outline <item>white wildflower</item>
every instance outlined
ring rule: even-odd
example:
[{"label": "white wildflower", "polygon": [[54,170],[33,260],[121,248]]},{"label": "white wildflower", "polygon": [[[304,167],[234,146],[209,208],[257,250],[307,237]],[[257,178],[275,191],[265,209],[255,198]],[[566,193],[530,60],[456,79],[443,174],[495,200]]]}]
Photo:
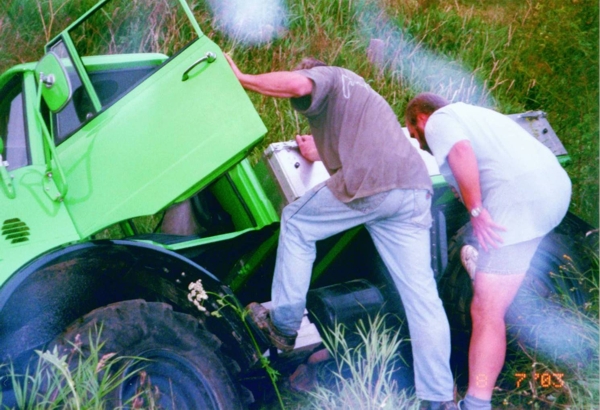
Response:
[{"label": "white wildflower", "polygon": [[204,289],[202,283],[200,279],[195,282],[191,282],[188,286],[188,290],[191,290],[188,294],[188,300],[194,304],[201,312],[206,312],[206,308],[202,305],[203,301],[208,299],[208,295]]}]

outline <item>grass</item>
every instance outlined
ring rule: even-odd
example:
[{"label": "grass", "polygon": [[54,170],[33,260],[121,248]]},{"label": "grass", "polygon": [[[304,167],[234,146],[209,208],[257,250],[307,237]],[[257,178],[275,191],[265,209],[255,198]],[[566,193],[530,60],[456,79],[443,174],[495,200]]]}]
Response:
[{"label": "grass", "polygon": [[[434,91],[451,98],[490,106],[504,113],[543,110],[573,159],[567,169],[573,182],[572,211],[598,227],[598,124],[598,3],[591,0],[549,0],[544,2],[499,0],[492,3],[481,0],[385,0],[307,1],[297,0],[288,2],[288,25],[280,36],[262,45],[244,46],[242,39],[218,30],[218,18],[211,19],[208,8],[198,8],[199,21],[213,21],[203,26],[208,35],[232,55],[242,70],[253,73],[291,68],[302,56],[313,55],[331,64],[343,66],[360,73],[386,98],[400,118],[409,99],[420,91]],[[289,139],[295,134],[308,132],[307,124],[294,113],[288,102],[249,93],[269,130],[265,143]],[[367,57],[370,41],[375,38],[381,39],[385,46],[380,65],[370,63]]]},{"label": "grass", "polygon": [[[322,334],[330,360],[310,365],[314,366],[312,370],[316,383],[309,392],[295,392],[289,389],[284,391],[283,400],[287,410],[313,409],[326,410],[343,410],[347,409],[368,410],[402,409],[415,410],[419,408],[419,401],[412,390],[402,390],[397,383],[396,372],[400,366],[404,365],[404,361],[399,352],[400,345],[409,342],[401,338],[395,329],[386,325],[386,315],[377,315],[366,322],[360,321],[352,329],[340,324]],[[275,408],[267,403],[261,409]]]},{"label": "grass", "polygon": [[530,303],[524,298],[525,305],[519,305],[518,311],[528,316],[528,323],[538,323],[538,328],[535,338],[521,335],[518,340],[513,340],[510,344],[506,363],[499,380],[496,394],[494,398],[498,406],[507,405],[530,408],[579,409],[595,408],[600,400],[599,358],[598,271],[598,256],[593,256],[594,264],[588,272],[578,272],[565,254],[565,263],[554,275],[559,276],[563,275],[579,285],[588,293],[587,301],[578,303],[569,291],[554,294],[540,302],[538,298]]},{"label": "grass", "polygon": [[598,376],[598,355],[589,358],[590,362],[585,365],[575,369],[558,365],[547,357],[520,345],[520,349],[512,353],[513,357],[507,363],[496,388],[494,401],[498,407],[509,405],[518,408],[589,409],[593,408],[599,404],[598,384],[600,380]]},{"label": "grass", "polygon": [[394,409],[415,407],[414,398],[400,392],[394,380],[394,373],[402,361],[398,354],[400,345],[403,341],[396,330],[385,326],[385,316],[377,316],[366,323],[359,321],[354,331],[358,337],[359,341],[357,346],[350,345],[346,336],[347,329],[344,325],[340,324],[324,334],[324,344],[335,362],[335,369],[333,373],[333,387],[318,386],[310,395],[315,408],[328,409],[345,409],[350,408],[363,410],[380,409]]},{"label": "grass", "polygon": [[[101,328],[94,337],[90,336],[89,354],[83,354],[79,340],[71,341],[71,349],[66,352],[60,351],[56,346],[50,350],[44,351],[35,351],[38,355],[38,362],[34,369],[27,368],[24,374],[20,374],[11,366],[7,373],[3,371],[0,380],[4,384],[8,384],[13,387],[17,408],[22,409],[40,410],[61,409],[78,409],[102,410],[106,408],[106,397],[123,382],[123,370],[118,364],[124,359],[111,353],[100,356],[99,352],[102,346],[101,337]],[[0,406],[2,409],[2,395],[0,391]],[[138,397],[134,397],[132,401],[133,405]],[[133,376],[135,372],[126,378]]]}]

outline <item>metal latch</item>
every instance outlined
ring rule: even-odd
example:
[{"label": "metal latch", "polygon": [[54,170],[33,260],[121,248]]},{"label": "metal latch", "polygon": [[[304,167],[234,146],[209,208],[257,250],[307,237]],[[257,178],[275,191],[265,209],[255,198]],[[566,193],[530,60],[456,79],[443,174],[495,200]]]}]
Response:
[{"label": "metal latch", "polygon": [[16,194],[12,180],[13,178],[8,172],[7,168],[10,164],[6,161],[4,161],[2,155],[0,155],[0,173],[8,198],[12,199],[16,197]]}]

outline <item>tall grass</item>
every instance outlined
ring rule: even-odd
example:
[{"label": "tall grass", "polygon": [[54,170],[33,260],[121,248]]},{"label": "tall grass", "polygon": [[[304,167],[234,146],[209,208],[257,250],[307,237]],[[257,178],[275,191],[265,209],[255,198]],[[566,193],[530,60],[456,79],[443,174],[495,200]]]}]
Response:
[{"label": "tall grass", "polygon": [[[37,365],[33,369],[27,368],[24,374],[20,374],[9,363],[2,366],[10,366],[9,370],[3,369],[0,381],[3,385],[11,385],[14,392],[14,401],[19,409],[45,410],[56,409],[83,409],[98,410],[106,408],[106,397],[118,387],[124,380],[123,367],[118,364],[124,359],[111,353],[100,356],[99,352],[102,346],[100,328],[93,337],[89,336],[90,344],[88,353],[84,354],[79,340],[71,341],[71,348],[68,352],[59,351],[56,346],[50,350],[36,351],[38,355]],[[2,397],[0,391],[0,408],[4,408]],[[130,404],[135,402],[138,397],[134,397]],[[127,379],[133,375],[126,375]]]},{"label": "tall grass", "polygon": [[[402,363],[402,358],[398,354],[401,343],[407,342],[399,337],[399,333],[394,328],[386,327],[385,316],[378,316],[369,319],[367,323],[359,321],[355,329],[347,329],[344,325],[340,324],[324,334],[324,343],[335,363],[332,380],[327,383],[322,383],[310,393],[309,404],[304,408],[325,409],[331,410],[338,409],[376,410],[381,409],[418,409],[418,401],[411,392],[400,391],[394,380],[394,373]],[[348,343],[347,331],[355,332],[359,342],[354,346]]]},{"label": "tall grass", "polygon": [[567,169],[574,184],[572,209],[598,227],[598,3],[594,1],[517,1],[509,0],[489,2],[473,0],[459,1],[441,1],[427,8],[426,17],[405,16],[420,11],[405,5],[411,2],[389,1],[388,9],[396,14],[398,22],[422,41],[423,46],[448,56],[474,72],[485,82],[497,103],[497,108],[504,113],[540,109],[546,111],[551,124],[565,145],[573,160]]},{"label": "tall grass", "polygon": [[[313,55],[331,64],[343,66],[360,73],[388,100],[401,119],[407,100],[420,91],[435,91],[450,98],[491,106],[502,112],[511,113],[529,110],[543,110],[573,159],[567,170],[574,184],[572,210],[597,227],[598,223],[598,4],[591,0],[564,1],[560,0],[535,1],[499,0],[492,2],[480,0],[360,0],[316,1],[294,0],[288,2],[289,25],[286,33],[261,46],[246,46],[240,41],[212,28],[217,24],[202,26],[226,51],[231,52],[240,67],[249,72],[289,69],[303,56]],[[287,102],[250,94],[269,130],[265,143],[290,138],[295,134],[309,131],[306,123],[296,115]],[[370,63],[367,57],[369,43],[375,37],[385,42],[383,68]],[[199,7],[200,21],[210,21],[209,10]]]}]

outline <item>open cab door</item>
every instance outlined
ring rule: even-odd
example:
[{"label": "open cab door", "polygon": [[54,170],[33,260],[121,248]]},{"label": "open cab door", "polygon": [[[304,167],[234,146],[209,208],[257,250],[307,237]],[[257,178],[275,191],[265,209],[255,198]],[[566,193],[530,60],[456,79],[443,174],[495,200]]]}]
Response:
[{"label": "open cab door", "polygon": [[55,114],[47,109],[45,115],[69,189],[64,201],[81,237],[86,237],[112,224],[137,216],[154,214],[174,201],[205,186],[244,157],[262,138],[266,130],[248,97],[233,74],[219,47],[202,33],[185,0],[150,0],[146,1],[109,0],[101,2],[47,45],[47,51],[57,55],[66,68],[72,89],[72,97],[61,111]]}]

